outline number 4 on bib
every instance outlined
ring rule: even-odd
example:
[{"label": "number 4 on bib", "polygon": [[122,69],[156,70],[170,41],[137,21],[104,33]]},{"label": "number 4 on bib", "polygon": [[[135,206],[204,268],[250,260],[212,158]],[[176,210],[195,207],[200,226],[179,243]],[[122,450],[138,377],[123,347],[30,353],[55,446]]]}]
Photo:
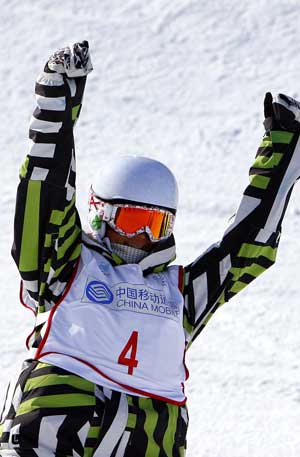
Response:
[{"label": "number 4 on bib", "polygon": [[133,375],[133,369],[136,368],[138,364],[138,360],[136,358],[137,349],[138,337],[138,333],[137,331],[133,331],[130,337],[125,346],[120,354],[118,359],[118,363],[123,365],[128,366],[128,373],[129,375]]}]

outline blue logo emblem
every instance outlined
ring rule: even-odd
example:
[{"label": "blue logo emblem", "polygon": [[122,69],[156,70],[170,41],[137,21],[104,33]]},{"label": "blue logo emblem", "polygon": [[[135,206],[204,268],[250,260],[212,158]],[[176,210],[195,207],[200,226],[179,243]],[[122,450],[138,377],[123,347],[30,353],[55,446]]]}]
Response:
[{"label": "blue logo emblem", "polygon": [[112,303],[114,297],[113,294],[106,284],[100,281],[98,281],[94,280],[94,281],[89,282],[87,286],[86,287],[86,295],[89,300],[95,303],[104,304],[108,304]]}]

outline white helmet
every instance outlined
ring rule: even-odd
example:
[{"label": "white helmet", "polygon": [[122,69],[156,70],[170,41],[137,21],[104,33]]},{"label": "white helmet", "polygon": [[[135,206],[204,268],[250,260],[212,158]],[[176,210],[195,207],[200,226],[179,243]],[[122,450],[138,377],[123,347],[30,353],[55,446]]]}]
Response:
[{"label": "white helmet", "polygon": [[144,157],[136,156],[122,156],[113,161],[109,161],[99,172],[92,185],[92,190],[96,196],[108,201],[115,200],[139,203],[166,208],[176,212],[178,200],[178,189],[176,180],[173,174],[167,166],[156,160]]}]

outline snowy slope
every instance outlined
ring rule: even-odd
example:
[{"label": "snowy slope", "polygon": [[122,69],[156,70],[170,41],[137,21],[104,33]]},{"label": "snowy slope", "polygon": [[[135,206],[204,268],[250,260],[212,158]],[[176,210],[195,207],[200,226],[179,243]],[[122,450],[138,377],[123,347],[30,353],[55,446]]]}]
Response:
[{"label": "snowy slope", "polygon": [[[31,315],[18,304],[18,275],[10,257],[15,190],[19,166],[27,150],[27,128],[34,102],[33,95],[34,81],[51,51],[67,43],[83,39],[89,39],[95,71],[89,76],[84,106],[76,134],[78,165],[78,206],[85,221],[87,190],[98,162],[108,154],[138,153],[160,159],[172,168],[178,178],[180,189],[180,205],[176,230],[178,262],[189,263],[210,244],[220,238],[230,216],[234,213],[247,180],[247,173],[262,134],[262,104],[265,91],[284,92],[300,98],[300,46],[299,42],[300,4],[295,0],[210,1],[192,0],[106,0],[90,2],[46,0],[0,0],[0,54],[2,85],[2,108],[0,112],[0,132],[2,156],[0,206],[1,303],[0,318],[2,323],[0,337],[4,349],[1,359],[0,399],[4,398],[7,381],[24,355],[24,338],[31,328]],[[300,190],[296,188],[288,209],[277,264],[251,287],[220,310],[191,349],[188,360],[191,375],[187,385],[191,421],[187,456],[192,457],[275,457],[298,456],[300,452],[300,358],[298,257],[300,253]]]}]

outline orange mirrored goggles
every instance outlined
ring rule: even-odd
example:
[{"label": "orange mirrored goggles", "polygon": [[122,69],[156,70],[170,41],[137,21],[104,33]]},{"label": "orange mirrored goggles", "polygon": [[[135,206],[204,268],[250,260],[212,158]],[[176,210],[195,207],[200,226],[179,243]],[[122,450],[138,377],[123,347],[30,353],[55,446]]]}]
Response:
[{"label": "orange mirrored goggles", "polygon": [[104,221],[118,233],[128,237],[133,237],[146,231],[151,241],[158,241],[169,237],[173,231],[175,220],[175,216],[171,211],[155,207],[149,207],[130,204],[112,204],[101,200],[93,196],[93,201],[89,203],[94,205],[100,218]]}]

